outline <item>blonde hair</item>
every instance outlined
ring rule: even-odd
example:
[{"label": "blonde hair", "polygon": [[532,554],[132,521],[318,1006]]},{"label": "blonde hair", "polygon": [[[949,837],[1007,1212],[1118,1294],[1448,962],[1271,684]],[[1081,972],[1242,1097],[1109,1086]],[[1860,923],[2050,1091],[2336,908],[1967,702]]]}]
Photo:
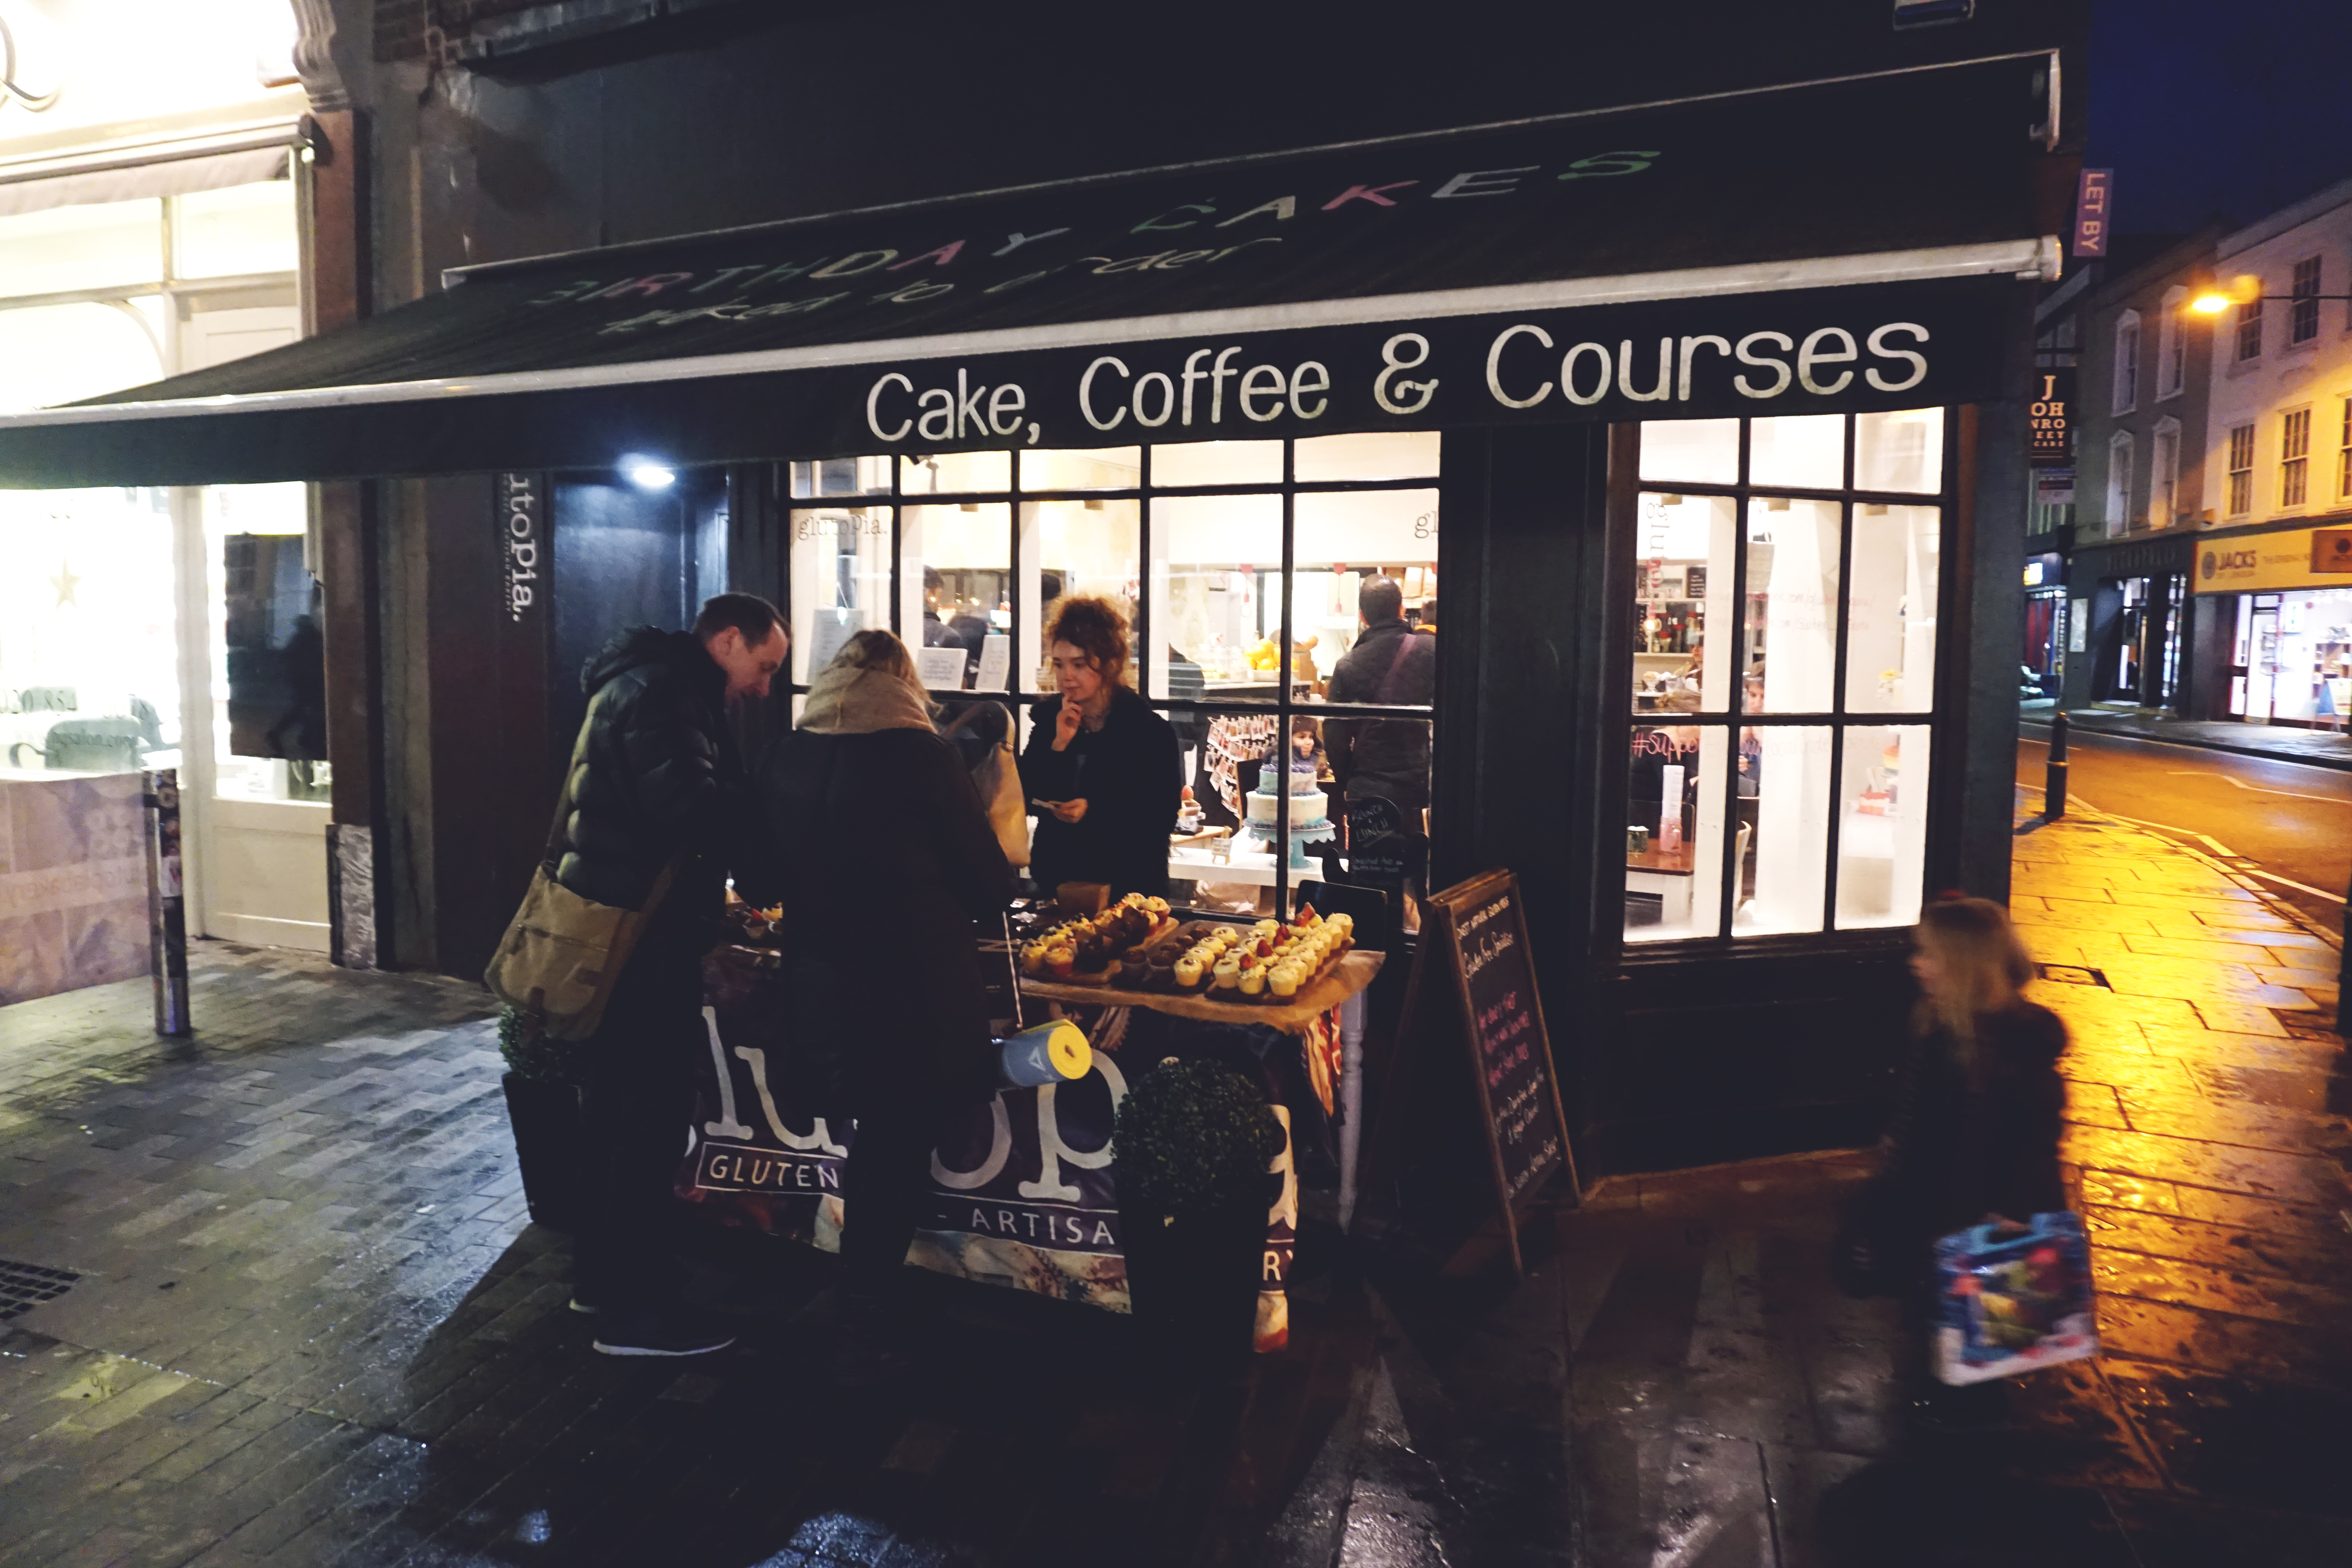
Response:
[{"label": "blonde hair", "polygon": [[1048,651],[1056,642],[1071,644],[1091,658],[1108,683],[1132,685],[1129,647],[1129,621],[1124,612],[1108,597],[1091,594],[1064,596],[1052,605],[1043,630],[1044,643]]},{"label": "blonde hair", "polygon": [[920,683],[914,660],[906,644],[896,635],[886,629],[867,629],[852,635],[829,664],[827,668],[873,670],[897,677],[919,689]]},{"label": "blonde hair", "polygon": [[1916,933],[1918,945],[1935,958],[1942,970],[1943,983],[1930,1001],[1939,1019],[1959,1041],[1973,1041],[1977,1017],[2008,1009],[2018,1003],[2022,987],[2034,976],[2034,965],[2001,906],[1979,898],[1947,898],[1927,905]]}]

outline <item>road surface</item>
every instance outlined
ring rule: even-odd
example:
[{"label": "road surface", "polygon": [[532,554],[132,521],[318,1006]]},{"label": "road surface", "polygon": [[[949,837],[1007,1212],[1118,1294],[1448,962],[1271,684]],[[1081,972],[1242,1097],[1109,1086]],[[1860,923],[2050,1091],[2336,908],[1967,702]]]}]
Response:
[{"label": "road surface", "polygon": [[[2209,851],[2243,857],[2255,861],[2269,889],[2334,929],[2343,919],[2347,879],[2352,879],[2352,773],[2155,742],[2075,732],[2069,740],[2070,801],[2146,824]],[[2045,778],[2046,741],[2030,734],[2020,742],[2018,780],[2039,790]]]}]

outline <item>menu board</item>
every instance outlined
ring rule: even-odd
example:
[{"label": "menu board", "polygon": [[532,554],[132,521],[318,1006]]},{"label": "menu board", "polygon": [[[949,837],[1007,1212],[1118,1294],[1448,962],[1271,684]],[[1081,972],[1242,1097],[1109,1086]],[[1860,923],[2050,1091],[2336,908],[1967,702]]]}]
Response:
[{"label": "menu board", "polygon": [[1498,1199],[1515,1267],[1524,1268],[1517,1234],[1517,1215],[1553,1172],[1566,1168],[1573,1184],[1575,1172],[1515,876],[1496,870],[1432,896],[1428,907],[1436,919],[1424,924],[1423,952],[1452,971]]}]

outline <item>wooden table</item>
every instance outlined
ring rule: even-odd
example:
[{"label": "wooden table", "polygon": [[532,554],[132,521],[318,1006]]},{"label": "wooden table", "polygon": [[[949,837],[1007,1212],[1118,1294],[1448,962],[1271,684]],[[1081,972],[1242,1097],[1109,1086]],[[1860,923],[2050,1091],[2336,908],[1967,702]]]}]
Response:
[{"label": "wooden table", "polygon": [[1654,847],[1646,852],[1626,854],[1626,884],[1629,890],[1657,895],[1661,900],[1661,923],[1676,924],[1690,919],[1695,863],[1694,847],[1686,841],[1681,847],[1671,849]]}]

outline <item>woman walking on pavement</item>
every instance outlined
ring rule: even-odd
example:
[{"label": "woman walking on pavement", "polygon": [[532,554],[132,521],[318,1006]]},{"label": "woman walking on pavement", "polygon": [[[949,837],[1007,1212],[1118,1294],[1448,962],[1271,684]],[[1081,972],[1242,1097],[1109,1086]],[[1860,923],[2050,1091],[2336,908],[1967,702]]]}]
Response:
[{"label": "woman walking on pavement", "polygon": [[2033,967],[2001,907],[1986,900],[1949,897],[1927,905],[1917,928],[1911,968],[1924,994],[1913,1013],[1910,1054],[1886,1141],[1885,1208],[1888,1239],[1904,1261],[1914,1422],[1937,1434],[1998,1426],[2006,1419],[2007,1384],[2002,1380],[1954,1388],[1936,1381],[1929,1371],[1935,1312],[1933,1247],[1937,1238],[1978,1224],[2004,1222],[2021,1226],[2035,1214],[2066,1208],[2058,1155],[2066,1090],[2055,1066],[2068,1043],[2063,1024],[2054,1014],[2021,996]]}]

